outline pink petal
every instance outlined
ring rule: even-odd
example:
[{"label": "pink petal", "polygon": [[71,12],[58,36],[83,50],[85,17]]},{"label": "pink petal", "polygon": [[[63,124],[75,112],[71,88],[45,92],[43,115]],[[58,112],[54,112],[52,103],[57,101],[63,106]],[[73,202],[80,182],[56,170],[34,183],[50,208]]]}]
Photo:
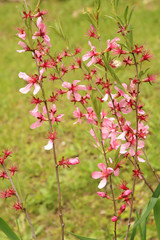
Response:
[{"label": "pink petal", "polygon": [[77,90],[87,90],[86,86],[84,85],[78,85],[77,88]]},{"label": "pink petal", "polygon": [[92,59],[87,63],[87,67],[89,67],[93,64]]},{"label": "pink petal", "polygon": [[38,121],[34,123],[29,127],[32,129],[34,129],[41,126],[43,122],[43,121],[38,120]]},{"label": "pink petal", "polygon": [[114,172],[115,177],[116,176],[119,176],[120,169],[118,167]]},{"label": "pink petal", "polygon": [[104,198],[105,196],[106,198],[106,194],[103,192],[97,192],[98,195]]},{"label": "pink petal", "polygon": [[122,144],[120,150],[120,154],[124,154],[128,151],[125,150],[129,147],[130,143],[128,142],[129,143]]},{"label": "pink petal", "polygon": [[34,85],[34,89],[33,94],[35,95],[39,92],[40,88],[40,87],[36,82]]},{"label": "pink petal", "polygon": [[66,88],[70,89],[71,88],[71,84],[70,83],[65,81],[65,82],[62,83],[62,85],[65,89]]},{"label": "pink petal", "polygon": [[135,154],[135,151],[132,146],[129,150],[129,154],[132,156],[136,155]]},{"label": "pink petal", "polygon": [[111,168],[109,166],[107,169],[107,174],[109,175],[113,172],[115,171]]},{"label": "pink petal", "polygon": [[34,116],[35,113],[38,112],[38,103],[35,108],[31,111],[29,112]]},{"label": "pink petal", "polygon": [[90,54],[86,54],[82,56],[82,60],[85,61],[89,59],[90,58]]},{"label": "pink petal", "polygon": [[76,101],[80,101],[81,99],[81,95],[79,93],[75,92],[74,91],[74,96],[76,100]]},{"label": "pink petal", "polygon": [[145,162],[145,160],[143,158],[137,157],[138,161],[141,162]]},{"label": "pink petal", "polygon": [[31,78],[26,74],[27,73],[21,72],[18,74],[19,78],[21,78],[27,81]]},{"label": "pink petal", "polygon": [[102,99],[103,101],[107,101],[109,96],[109,94],[106,94]]},{"label": "pink petal", "polygon": [[138,142],[138,149],[144,148],[145,144],[144,141],[140,140]]},{"label": "pink petal", "polygon": [[106,183],[107,183],[107,179],[105,178],[103,178],[100,182],[98,186],[99,189],[103,189],[101,188],[105,187]]},{"label": "pink petal", "polygon": [[79,164],[79,162],[80,162],[78,157],[74,158],[70,158],[69,160],[69,164],[74,165]]},{"label": "pink petal", "polygon": [[93,179],[97,179],[102,177],[102,173],[100,171],[96,171],[92,173],[92,177]]},{"label": "pink petal", "polygon": [[49,140],[47,145],[44,146],[44,149],[47,150],[51,150],[53,147],[53,141],[51,140]]},{"label": "pink petal", "polygon": [[74,86],[78,85],[76,84],[82,81],[78,80],[74,80],[73,83]]},{"label": "pink petal", "polygon": [[37,25],[40,30],[42,24],[41,21],[42,23],[42,18],[40,16],[37,20]]},{"label": "pink petal", "polygon": [[72,91],[68,91],[67,94],[67,98],[70,99],[70,95],[72,94]]},{"label": "pink petal", "polygon": [[27,86],[23,88],[19,89],[20,92],[24,94],[27,94],[30,90],[32,86],[32,83],[28,84],[27,85]]},{"label": "pink petal", "polygon": [[43,108],[43,115],[46,115],[47,111],[45,105]]},{"label": "pink petal", "polygon": [[108,169],[107,168],[105,164],[103,163],[99,163],[98,166],[98,168],[104,172]]}]

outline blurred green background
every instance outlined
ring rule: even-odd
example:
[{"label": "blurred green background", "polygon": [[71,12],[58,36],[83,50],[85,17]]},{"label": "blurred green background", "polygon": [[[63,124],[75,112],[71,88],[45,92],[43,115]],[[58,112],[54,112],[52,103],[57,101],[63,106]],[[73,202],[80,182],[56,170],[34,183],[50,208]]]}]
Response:
[{"label": "blurred green background", "polygon": [[[15,51],[21,48],[17,45],[18,41],[16,37],[16,27],[22,27],[21,13],[23,9],[23,1],[0,1],[0,32],[1,34],[0,49],[0,145],[1,149],[6,148],[12,149],[14,153],[11,163],[15,162],[19,167],[19,173],[14,178],[14,182],[24,197],[34,226],[39,240],[59,240],[60,230],[57,203],[57,189],[51,153],[44,151],[44,145],[46,145],[47,125],[31,131],[30,126],[34,121],[28,112],[34,107],[29,103],[30,97],[19,93],[18,89],[24,86],[24,81],[18,78],[18,73],[21,71],[29,74],[35,71],[35,66],[34,61],[31,61],[30,54],[20,54]],[[107,234],[107,227],[111,233],[113,225],[111,222],[112,212],[112,208],[107,200],[99,198],[96,193],[97,189],[97,182],[91,178],[91,173],[97,169],[97,163],[103,161],[103,157],[94,149],[86,132],[89,126],[84,125],[73,125],[74,120],[72,116],[74,108],[69,104],[64,106],[64,103],[60,102],[58,107],[60,113],[65,113],[65,121],[59,128],[59,132],[58,139],[56,143],[58,159],[60,160],[63,155],[66,157],[79,156],[80,160],[80,164],[69,169],[60,169],[61,185],[63,195],[64,219],[66,226],[66,235],[65,240],[71,240],[75,238],[68,233],[71,232],[88,237],[94,237],[100,240],[108,239]],[[134,28],[134,38],[138,44],[145,44],[146,48],[151,50],[153,57],[151,64],[151,71],[159,75],[160,61],[160,0],[120,0],[120,15],[122,15],[122,10],[128,3],[130,7],[135,5],[135,11],[132,20],[132,24]],[[87,16],[83,14],[85,8],[93,6],[94,0],[42,0],[41,9],[48,9],[48,14],[45,18],[48,26],[53,26],[56,19],[61,19],[64,30],[67,34],[73,48],[80,46],[83,50],[83,54],[89,49],[88,44],[88,40],[85,35],[89,26]],[[150,132],[147,142],[147,153],[153,167],[160,172],[159,158],[160,128],[160,85],[157,83],[152,86],[145,84],[141,96],[141,100],[145,105],[146,112],[150,114],[149,119]],[[25,222],[24,215],[17,213],[12,209],[13,199],[4,200],[0,198],[0,217],[6,220],[18,233],[15,218],[17,218],[20,226],[21,232],[24,240],[31,239],[30,231],[28,226]],[[107,39],[111,39],[116,36],[117,26],[109,19],[105,15],[111,15],[111,10],[110,1],[103,0],[100,21],[103,45]],[[151,195],[143,182],[139,181],[137,186],[136,205],[137,210],[141,211]],[[65,47],[64,42],[56,36],[52,29],[48,27],[49,34],[53,48],[55,52],[62,51]],[[158,239],[156,234],[153,217],[151,216],[148,221],[147,239],[154,240]],[[122,236],[126,231],[128,210],[122,215],[121,224],[118,229],[119,239],[123,239]],[[146,163],[142,163],[145,176],[155,189],[156,184],[154,176],[150,171]],[[122,81],[129,77],[130,72],[127,70],[118,73]],[[66,78],[67,82],[74,79],[81,79],[81,73],[77,71],[77,74],[69,75],[70,79]],[[0,179],[0,190],[4,189],[7,185],[6,180]],[[32,8],[36,7],[37,0],[27,1]],[[124,172],[124,179],[129,181],[131,177]],[[7,239],[4,235],[0,233],[0,239]],[[137,240],[141,238],[137,236]]]}]

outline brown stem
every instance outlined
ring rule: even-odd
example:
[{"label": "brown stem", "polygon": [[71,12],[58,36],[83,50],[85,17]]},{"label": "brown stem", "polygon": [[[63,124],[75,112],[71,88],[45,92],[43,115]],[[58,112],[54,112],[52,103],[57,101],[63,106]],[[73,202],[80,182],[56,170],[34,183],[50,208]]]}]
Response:
[{"label": "brown stem", "polygon": [[[63,215],[62,208],[61,191],[60,186],[59,173],[57,159],[55,147],[55,144],[53,140],[53,154],[55,166],[56,176],[57,181],[58,195],[59,214],[59,216],[61,224],[61,228],[62,240],[64,240],[64,226]],[[45,93],[42,82],[41,80],[40,83],[39,82],[41,88],[43,100],[46,108],[47,114],[49,125],[50,131],[53,132],[52,123],[49,115],[49,111],[47,101],[45,97]],[[40,76],[40,69],[38,64],[37,61],[35,53],[34,52],[34,56],[37,68],[38,74],[39,78]]]},{"label": "brown stem", "polygon": [[[137,83],[136,100],[135,104],[136,112],[136,145],[135,150],[134,165],[135,170],[137,166],[137,158],[138,142],[138,104],[139,94],[139,90],[140,82]],[[131,218],[133,210],[133,204],[134,196],[135,188],[136,180],[136,176],[134,176],[134,179],[132,192],[131,205],[129,218],[128,222],[128,226],[126,235],[125,240],[127,240],[129,232],[131,220]],[[134,53],[132,54],[133,56],[136,70],[137,78],[139,78],[138,67],[136,59]]]},{"label": "brown stem", "polygon": [[[153,194],[154,191],[150,184],[143,175],[144,174],[141,175],[145,183],[151,191]],[[134,164],[134,163],[130,157],[128,157],[128,158],[132,164],[133,166]],[[138,169],[140,169],[138,162],[137,165]]]},{"label": "brown stem", "polygon": [[129,217],[127,231],[126,235],[124,240],[127,240],[128,236],[131,223],[131,218],[133,210],[133,205],[134,197],[135,187],[136,181],[136,177],[134,177],[134,179],[132,191],[131,205]]},{"label": "brown stem", "polygon": [[18,202],[22,205],[22,209],[24,212],[27,220],[30,226],[33,238],[36,240],[37,240],[35,232],[29,216],[27,211],[26,208],[23,207],[23,203],[14,184],[11,177],[10,176],[4,164],[2,164],[2,166],[11,184],[13,189],[14,189],[16,198],[17,198]]},{"label": "brown stem", "polygon": [[143,152],[144,154],[146,159],[149,166],[156,178],[159,183],[160,181],[159,176],[157,174],[149,161],[149,160],[146,153],[144,149],[143,148]]},{"label": "brown stem", "polygon": [[[113,201],[114,211],[115,217],[117,213],[116,207],[116,203],[115,199],[114,194],[112,183],[112,178],[110,174],[110,187],[112,195]],[[117,222],[115,222],[114,229],[114,239],[117,240]],[[100,35],[98,39],[100,44],[102,54],[103,56],[103,49],[101,39]],[[107,80],[107,71],[105,67],[105,76]],[[106,154],[105,151],[104,154]]]}]

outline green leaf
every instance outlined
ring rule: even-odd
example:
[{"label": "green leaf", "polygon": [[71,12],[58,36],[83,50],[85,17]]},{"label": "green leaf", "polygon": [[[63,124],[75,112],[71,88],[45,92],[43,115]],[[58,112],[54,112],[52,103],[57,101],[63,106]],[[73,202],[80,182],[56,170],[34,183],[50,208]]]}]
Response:
[{"label": "green leaf", "polygon": [[11,240],[19,240],[18,236],[17,236],[5,221],[1,218],[0,219],[0,228],[3,233]]},{"label": "green leaf", "polygon": [[157,198],[159,198],[160,194],[160,183],[159,183],[155,191],[154,192],[152,197]]},{"label": "green leaf", "polygon": [[121,18],[117,16],[117,18],[121,25],[124,26],[124,23]]},{"label": "green leaf", "polygon": [[133,227],[132,232],[130,239],[130,240],[134,240],[134,239],[136,235],[137,227],[135,227],[135,223],[136,223],[138,219],[137,214],[136,213],[136,217],[135,222]]},{"label": "green leaf", "polygon": [[152,197],[147,206],[147,209],[146,210],[142,215],[139,220],[135,223],[134,227],[135,227],[142,223],[148,216],[151,211],[154,207],[158,199],[159,198],[156,198]]},{"label": "green leaf", "polygon": [[154,217],[156,225],[158,236],[159,240],[160,238],[160,200],[159,198],[154,208]]},{"label": "green leaf", "polygon": [[101,102],[97,99],[97,95],[96,95],[95,91],[92,91],[91,98],[93,106],[93,108],[100,123],[101,118],[100,114],[102,107],[102,106]]},{"label": "green leaf", "polygon": [[101,0],[97,0],[97,9],[99,12],[101,5]]},{"label": "green leaf", "polygon": [[71,232],[72,235],[81,240],[96,240],[98,239],[88,238],[76,235],[72,233]]},{"label": "green leaf", "polygon": [[129,7],[127,6],[124,13],[124,19],[126,25],[127,23],[127,18]]},{"label": "green leaf", "polygon": [[126,91],[122,85],[120,80],[113,69],[112,68],[107,61],[105,57],[106,56],[102,56],[103,59],[106,66],[114,80],[117,82],[117,87],[123,91],[126,92]]},{"label": "green leaf", "polygon": [[128,25],[129,25],[133,12],[135,8],[135,6],[133,7],[132,8],[129,15],[128,20]]},{"label": "green leaf", "polygon": [[130,29],[128,35],[127,34],[128,38],[128,39],[130,43],[131,49],[133,45],[133,31],[134,30]]}]

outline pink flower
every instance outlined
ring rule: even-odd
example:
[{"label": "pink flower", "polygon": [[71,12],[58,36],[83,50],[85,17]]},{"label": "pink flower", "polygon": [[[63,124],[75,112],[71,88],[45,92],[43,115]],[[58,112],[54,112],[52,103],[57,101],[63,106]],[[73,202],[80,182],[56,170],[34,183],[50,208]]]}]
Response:
[{"label": "pink flower", "polygon": [[11,175],[12,177],[15,173],[16,172],[18,171],[18,166],[17,168],[14,164],[14,166],[11,166],[9,170],[11,173]]},{"label": "pink flower", "polygon": [[121,40],[117,37],[115,37],[115,38],[111,40],[107,40],[107,43],[108,45],[105,51],[106,52],[113,51],[115,48],[116,50],[119,45],[120,44],[116,44],[118,43],[116,42]]},{"label": "pink flower", "polygon": [[99,55],[96,51],[96,49],[94,45],[93,47],[90,41],[88,43],[91,48],[91,51],[88,51],[88,53],[84,55],[83,54],[82,60],[85,61],[89,59],[90,57],[91,59],[87,64],[88,67],[95,63],[96,63],[96,58],[95,57]]},{"label": "pink flower", "polygon": [[57,123],[62,121],[62,119],[61,118],[65,115],[63,114],[62,114],[55,116],[56,110],[56,106],[54,103],[51,109],[50,120],[51,118],[53,125],[56,121]]},{"label": "pink flower", "polygon": [[112,174],[113,171],[114,173],[114,170],[113,169],[109,167],[107,168],[105,164],[104,163],[100,163],[99,162],[98,167],[101,171],[96,171],[92,173],[92,178],[95,179],[102,178],[101,182],[99,183],[98,188],[101,189],[106,185],[108,176]]},{"label": "pink flower", "polygon": [[112,217],[112,222],[115,222],[119,219],[115,216]]},{"label": "pink flower", "polygon": [[120,207],[120,211],[119,209],[118,215],[122,215],[120,214],[125,211],[126,207],[126,205],[124,204]]},{"label": "pink flower", "polygon": [[21,41],[19,41],[18,44],[19,45],[24,49],[22,50],[17,50],[18,53],[29,51],[31,51],[31,50],[26,43],[25,43]]},{"label": "pink flower", "polygon": [[42,17],[39,17],[37,20],[37,27],[39,28],[39,32],[35,32],[34,36],[33,37],[34,40],[36,37],[42,37],[45,43],[50,47],[51,47],[50,40],[49,36],[46,34],[46,27],[44,23],[42,23]]},{"label": "pink flower", "polygon": [[81,99],[81,95],[78,93],[76,92],[79,90],[87,90],[86,86],[84,85],[77,85],[78,82],[80,82],[80,80],[74,80],[72,84],[68,82],[65,81],[65,83],[64,81],[62,85],[65,89],[66,87],[69,91],[68,90],[67,95],[68,99],[70,99],[70,95],[73,94],[73,95],[76,100],[76,101],[80,101]]},{"label": "pink flower", "polygon": [[[97,139],[96,135],[93,129],[90,130],[90,133],[94,139],[95,140],[96,144],[94,144],[94,147],[96,148],[100,146],[100,143],[98,142],[98,139]],[[97,144],[97,145],[96,145]]]},{"label": "pink flower", "polygon": [[35,111],[30,111],[31,115],[38,119],[37,122],[33,123],[30,128],[33,129],[34,129],[41,126],[43,123],[43,122],[47,120],[47,118],[45,116],[47,112],[46,109],[45,105],[43,108],[43,114],[39,113],[41,112]]},{"label": "pink flower", "polygon": [[96,31],[93,25],[91,23],[90,29],[89,29],[87,34],[89,37],[89,38],[93,37],[94,38],[98,38],[97,34],[96,36]]},{"label": "pink flower", "polygon": [[34,87],[34,89],[33,94],[35,95],[39,92],[40,88],[39,84],[38,83],[39,78],[38,77],[37,75],[32,76],[28,76],[26,73],[20,72],[18,76],[26,81],[28,82],[26,83],[28,83],[26,87],[20,89],[19,91],[24,94],[28,93],[30,90],[33,85]]},{"label": "pink flower", "polygon": [[66,159],[66,161],[63,156],[61,161],[59,161],[59,165],[63,166],[63,167],[67,166],[68,167],[71,165],[75,165],[80,163],[78,162],[80,162],[78,157]]},{"label": "pink flower", "polygon": [[78,123],[78,121],[81,125],[81,118],[85,116],[84,115],[83,112],[82,114],[79,108],[77,106],[76,109],[73,113],[73,115],[75,118],[79,118],[78,119],[74,124]]},{"label": "pink flower", "polygon": [[14,204],[13,208],[17,210],[15,211],[22,210],[23,209],[22,204],[23,203],[17,202],[18,203]]},{"label": "pink flower", "polygon": [[143,82],[149,82],[150,84],[154,83],[157,77],[157,75],[149,75],[148,73],[147,78],[143,79]]},{"label": "pink flower", "polygon": [[53,143],[56,138],[56,128],[55,131],[53,133],[49,133],[49,137],[48,137],[49,139],[48,144],[43,148],[46,150],[51,150],[53,147]]},{"label": "pink flower", "polygon": [[110,199],[110,196],[109,196],[103,192],[97,192],[97,193],[100,197]]},{"label": "pink flower", "polygon": [[24,40],[25,40],[26,36],[26,33],[23,28],[21,29],[17,27],[17,30],[20,32],[16,34],[18,37]]}]

